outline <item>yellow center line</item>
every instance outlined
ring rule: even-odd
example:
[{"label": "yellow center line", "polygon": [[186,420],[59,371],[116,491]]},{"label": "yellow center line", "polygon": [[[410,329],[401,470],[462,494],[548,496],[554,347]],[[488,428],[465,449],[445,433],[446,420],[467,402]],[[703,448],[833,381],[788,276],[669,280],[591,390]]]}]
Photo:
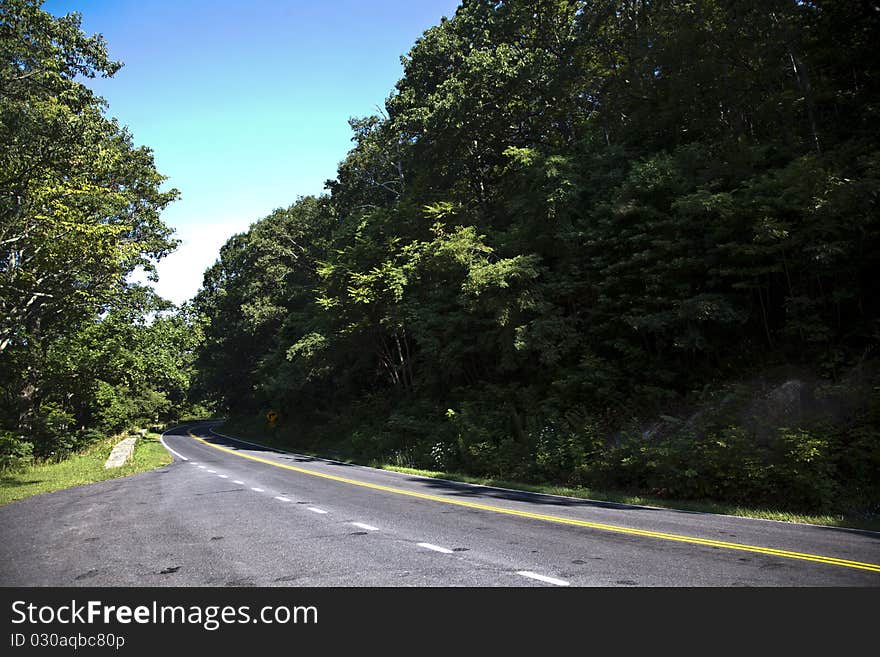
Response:
[{"label": "yellow center line", "polygon": [[616,533],[719,548],[822,563],[880,573],[880,564],[866,563],[833,557],[723,541],[662,532],[646,530],[536,513],[461,500],[362,481],[314,471],[262,458],[217,445],[188,432],[192,438],[212,448],[243,458],[303,474],[370,489],[436,502],[504,514]]}]

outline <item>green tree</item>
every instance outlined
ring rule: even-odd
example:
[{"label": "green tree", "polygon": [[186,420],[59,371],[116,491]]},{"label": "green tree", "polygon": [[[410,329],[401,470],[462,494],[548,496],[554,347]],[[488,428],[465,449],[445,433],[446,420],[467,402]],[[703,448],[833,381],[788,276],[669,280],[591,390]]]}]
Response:
[{"label": "green tree", "polygon": [[0,5],[0,222],[0,355],[5,393],[2,424],[31,431],[42,420],[41,404],[50,402],[54,383],[49,368],[59,344],[89,327],[101,313],[108,313],[128,288],[127,276],[140,266],[154,274],[154,262],[177,246],[170,229],[161,222],[159,214],[177,195],[177,190],[162,191],[164,178],[156,171],[150,149],[134,146],[130,132],[105,115],[106,104],[79,80],[98,76],[111,77],[122,65],[109,59],[103,38],[82,33],[78,14],[56,18],[41,9],[41,2],[30,0],[4,0]]}]

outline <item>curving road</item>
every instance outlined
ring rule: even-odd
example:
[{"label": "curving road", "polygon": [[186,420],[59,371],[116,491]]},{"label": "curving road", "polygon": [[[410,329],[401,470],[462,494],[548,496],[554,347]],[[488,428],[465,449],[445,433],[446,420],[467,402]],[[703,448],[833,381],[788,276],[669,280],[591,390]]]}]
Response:
[{"label": "curving road", "polygon": [[880,533],[604,503],[447,482],[281,452],[214,433],[210,424],[202,423],[171,430],[162,439],[175,458],[174,464],[151,472],[37,496],[0,507],[0,586],[769,586],[880,586]]}]

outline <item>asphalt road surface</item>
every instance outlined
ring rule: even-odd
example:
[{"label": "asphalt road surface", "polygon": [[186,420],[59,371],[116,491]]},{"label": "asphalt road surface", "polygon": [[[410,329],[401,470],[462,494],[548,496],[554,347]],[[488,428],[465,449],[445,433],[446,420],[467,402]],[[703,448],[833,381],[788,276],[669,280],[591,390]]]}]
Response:
[{"label": "asphalt road surface", "polygon": [[207,423],[172,429],[162,438],[176,459],[171,465],[146,473],[32,497],[0,507],[0,586],[880,586],[880,533],[614,504],[468,485],[357,466],[281,452],[216,434]]}]

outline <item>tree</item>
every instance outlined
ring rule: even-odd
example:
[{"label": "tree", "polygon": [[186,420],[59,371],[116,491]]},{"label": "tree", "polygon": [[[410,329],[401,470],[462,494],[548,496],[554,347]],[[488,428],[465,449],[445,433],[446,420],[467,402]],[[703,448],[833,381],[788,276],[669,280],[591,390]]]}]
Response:
[{"label": "tree", "polygon": [[56,19],[39,8],[40,3],[27,0],[3,0],[0,32],[0,208],[0,353],[11,346],[25,346],[59,326],[71,326],[100,310],[125,283],[126,275],[140,265],[152,269],[151,259],[158,259],[175,247],[170,229],[159,221],[159,212],[178,195],[176,190],[160,191],[163,178],[156,171],[148,148],[134,148],[130,133],[103,114],[105,103],[75,78],[113,75],[122,64],[109,60],[103,39],[82,34],[78,14]]},{"label": "tree", "polygon": [[282,377],[286,367],[285,353],[291,343],[308,330],[304,328],[314,315],[314,290],[319,260],[325,257],[326,239],[334,222],[324,200],[305,196],[288,208],[278,210],[256,223],[245,233],[234,236],[222,247],[218,260],[205,274],[203,286],[194,301],[194,307],[206,320],[204,345],[199,354],[199,386],[203,394],[242,414],[269,401],[274,381],[282,389],[291,383]]},{"label": "tree", "polygon": [[59,345],[89,327],[102,315],[112,311],[130,287],[126,277],[140,266],[155,275],[154,262],[177,246],[170,230],[158,215],[178,195],[176,190],[162,191],[163,178],[156,170],[150,149],[134,146],[130,132],[105,115],[106,103],[79,80],[114,74],[122,65],[109,59],[103,38],[82,33],[78,14],[56,18],[41,9],[41,2],[30,0],[3,0],[0,4],[0,231],[0,356],[6,393],[2,419],[4,426],[30,431],[40,422],[42,403],[60,404],[58,413],[67,413],[68,401],[52,399],[51,363]]}]

